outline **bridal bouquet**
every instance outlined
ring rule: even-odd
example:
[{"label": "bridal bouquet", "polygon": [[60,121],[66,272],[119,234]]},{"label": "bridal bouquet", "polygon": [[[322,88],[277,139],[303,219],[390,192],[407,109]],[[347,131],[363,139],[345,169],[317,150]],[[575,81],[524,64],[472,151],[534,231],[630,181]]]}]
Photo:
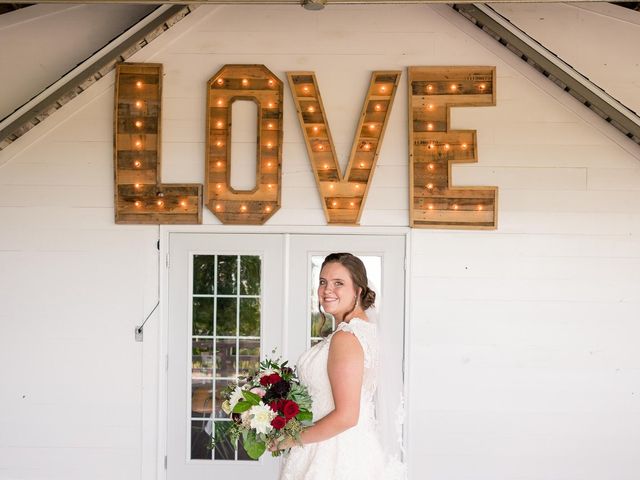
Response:
[{"label": "bridal bouquet", "polygon": [[[241,435],[244,449],[251,458],[257,459],[265,452],[267,443],[276,439],[280,441],[288,436],[297,442],[304,427],[311,424],[313,418],[311,410],[312,401],[307,389],[298,379],[294,370],[287,366],[287,362],[281,363],[268,359],[260,363],[257,371],[249,373],[246,377],[242,377],[238,383],[229,385],[223,392],[224,401],[221,407],[230,416],[233,421],[227,433],[231,442],[235,444]],[[284,451],[276,450],[271,455],[278,456]],[[215,446],[216,439],[212,437],[211,446]]]}]

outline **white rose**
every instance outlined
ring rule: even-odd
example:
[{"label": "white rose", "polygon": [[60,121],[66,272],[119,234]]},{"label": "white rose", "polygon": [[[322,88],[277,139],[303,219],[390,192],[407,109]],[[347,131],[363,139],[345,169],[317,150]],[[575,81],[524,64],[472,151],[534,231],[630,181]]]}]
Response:
[{"label": "white rose", "polygon": [[257,433],[268,434],[272,429],[271,422],[276,415],[270,407],[261,402],[259,404],[250,408],[249,413],[251,418],[250,427],[256,430]]},{"label": "white rose", "polygon": [[230,396],[229,401],[231,411],[232,410],[233,410],[239,401],[244,400],[243,392],[241,388],[237,386]]}]

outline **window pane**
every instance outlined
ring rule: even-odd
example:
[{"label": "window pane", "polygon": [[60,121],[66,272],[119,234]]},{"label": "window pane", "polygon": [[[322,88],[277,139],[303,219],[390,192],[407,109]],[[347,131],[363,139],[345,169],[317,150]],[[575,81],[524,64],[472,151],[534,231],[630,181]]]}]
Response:
[{"label": "window pane", "polygon": [[228,419],[230,417],[222,410],[221,406],[224,401],[223,392],[224,388],[234,381],[228,380],[216,380],[215,385],[215,417]]},{"label": "window pane", "polygon": [[237,305],[237,298],[217,298],[216,336],[237,336],[237,331],[236,311]]},{"label": "window pane", "polygon": [[260,300],[257,298],[240,298],[240,336],[260,336]]},{"label": "window pane", "polygon": [[214,299],[211,297],[193,297],[193,335],[209,336],[213,334],[213,303]]},{"label": "window pane", "polygon": [[216,342],[216,377],[236,378],[236,365],[237,361],[236,350],[236,339],[218,339]]},{"label": "window pane", "polygon": [[239,375],[245,375],[248,371],[256,369],[259,363],[260,355],[260,340],[255,340],[239,339]]},{"label": "window pane", "polygon": [[222,460],[235,460],[235,450],[234,446],[229,440],[227,432],[231,422],[229,421],[215,421],[215,439],[214,458]]},{"label": "window pane", "polygon": [[202,459],[211,460],[212,452],[207,448],[210,443],[210,436],[206,431],[206,421],[194,420],[191,423],[191,459]]},{"label": "window pane", "polygon": [[240,279],[240,294],[245,295],[260,295],[260,278],[261,260],[259,256],[241,256]]},{"label": "window pane", "polygon": [[194,339],[192,342],[192,379],[205,378],[213,378],[213,340],[209,339]]},{"label": "window pane", "polygon": [[192,417],[197,418],[210,418],[212,412],[213,402],[213,384],[212,380],[206,380],[192,379]]},{"label": "window pane", "polygon": [[215,274],[215,255],[195,255],[193,262],[193,294],[214,294]]},{"label": "window pane", "polygon": [[237,293],[237,256],[229,256],[219,255],[218,258],[217,268],[218,266],[217,281],[218,279],[217,292],[219,294],[227,294],[231,295]]}]

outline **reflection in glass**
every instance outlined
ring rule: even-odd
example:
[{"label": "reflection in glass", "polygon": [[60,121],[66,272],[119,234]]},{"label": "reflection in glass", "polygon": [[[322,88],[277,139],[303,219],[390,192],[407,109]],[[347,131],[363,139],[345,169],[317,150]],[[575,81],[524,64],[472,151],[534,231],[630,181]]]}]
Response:
[{"label": "reflection in glass", "polygon": [[218,280],[217,291],[218,294],[237,294],[237,256],[219,255],[217,265],[218,270],[217,275],[217,282]]},{"label": "reflection in glass", "polygon": [[214,294],[215,274],[215,255],[194,255],[193,264],[193,294]]},{"label": "reflection in glass", "polygon": [[260,359],[260,339],[253,340],[243,339],[239,339],[239,374],[242,375],[247,373],[248,371],[257,369]]},{"label": "reflection in glass", "polygon": [[216,335],[221,336],[233,336],[237,335],[236,309],[237,307],[237,298],[218,298],[215,300],[217,301],[216,324]]},{"label": "reflection in glass", "polygon": [[212,380],[202,381],[204,380],[192,380],[192,417],[197,418],[210,418],[213,408],[213,384]]},{"label": "reflection in glass", "polygon": [[259,256],[241,256],[240,271],[240,295],[260,295],[260,276],[261,260]]},{"label": "reflection in glass", "polygon": [[191,459],[200,459],[211,460],[211,451],[207,448],[210,443],[210,438],[205,429],[206,421],[194,420],[191,423]]},{"label": "reflection in glass", "polygon": [[260,302],[259,298],[240,298],[240,336],[260,336]]},{"label": "reflection in glass", "polygon": [[211,297],[193,297],[193,335],[197,335],[208,336],[213,335],[213,303],[214,299]]},{"label": "reflection in glass", "polygon": [[236,378],[236,339],[218,339],[216,342],[216,377]]},{"label": "reflection in glass", "polygon": [[230,421],[215,421],[215,438],[214,459],[225,460],[235,460],[235,450],[234,446],[230,441],[227,434],[229,426],[231,425]]},{"label": "reflection in glass", "polygon": [[193,339],[192,344],[192,379],[203,378],[211,378],[213,375],[213,340],[209,339]]},{"label": "reflection in glass", "polygon": [[215,385],[215,418],[229,418],[229,416],[222,410],[221,406],[224,401],[223,392],[224,388],[228,385],[235,382],[230,380],[216,380]]}]

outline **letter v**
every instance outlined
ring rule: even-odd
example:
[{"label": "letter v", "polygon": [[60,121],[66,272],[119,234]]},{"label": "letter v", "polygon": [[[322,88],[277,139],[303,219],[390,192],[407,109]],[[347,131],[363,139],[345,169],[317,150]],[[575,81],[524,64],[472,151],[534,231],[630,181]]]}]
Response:
[{"label": "letter v", "polygon": [[379,152],[401,73],[400,71],[374,71],[372,75],[356,131],[346,172],[344,178],[339,165],[316,78],[314,72],[286,72],[296,107],[301,128],[303,132],[309,157],[319,191],[326,218],[329,224],[357,225],[360,219],[378,157]]}]

